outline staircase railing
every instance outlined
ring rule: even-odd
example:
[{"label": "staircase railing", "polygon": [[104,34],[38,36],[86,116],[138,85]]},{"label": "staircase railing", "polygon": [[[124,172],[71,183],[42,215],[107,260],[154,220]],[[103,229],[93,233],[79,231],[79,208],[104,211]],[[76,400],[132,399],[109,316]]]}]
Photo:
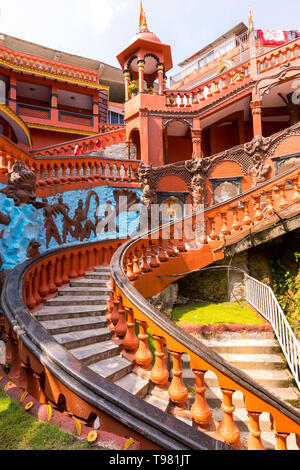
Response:
[{"label": "staircase railing", "polygon": [[[205,229],[201,236],[201,244],[177,234],[184,232],[182,224],[190,222],[191,228],[197,224],[195,215],[143,234],[127,242],[119,248],[112,258],[111,267],[112,287],[113,293],[110,305],[110,327],[118,334],[118,324],[126,311],[129,319],[126,337],[119,337],[120,344],[129,350],[135,342],[134,333],[128,326],[136,321],[139,326],[138,347],[133,358],[139,367],[148,371],[154,358],[154,364],[150,374],[151,380],[156,387],[167,393],[173,406],[173,412],[186,417],[190,417],[199,428],[209,430],[212,425],[212,412],[208,406],[205,397],[205,374],[210,370],[216,374],[223,397],[222,409],[224,413],[222,421],[215,431],[226,443],[241,449],[240,433],[234,421],[233,395],[238,390],[243,393],[245,400],[245,407],[249,417],[249,432],[248,449],[262,449],[259,416],[266,411],[273,417],[277,449],[287,449],[287,438],[292,432],[300,436],[300,414],[291,407],[239,370],[235,368],[195,339],[190,337],[146,301],[160,292],[171,282],[165,275],[186,272],[206,266],[224,258],[223,248],[243,240],[251,232],[258,232],[274,225],[277,221],[286,217],[299,216],[299,168],[289,172],[216,207],[208,208],[205,212]],[[188,407],[188,391],[182,380],[182,354],[188,354],[196,382],[196,401],[190,410]],[[172,357],[174,365],[171,382],[164,360],[166,350]],[[153,336],[156,346],[155,358],[148,347],[149,333]],[[292,190],[287,190],[287,184],[292,181]],[[266,198],[263,212],[262,197]],[[166,229],[170,230],[166,237]]]},{"label": "staircase railing", "polygon": [[[105,412],[104,421],[110,415],[116,424],[119,418],[121,428],[125,424],[157,443],[163,443],[164,448],[222,448],[222,442],[213,440],[205,441],[205,437],[217,439],[237,448],[241,448],[240,433],[234,421],[233,395],[237,391],[241,391],[245,399],[245,407],[249,417],[249,432],[248,449],[263,449],[259,421],[260,415],[267,411],[273,418],[277,449],[287,449],[287,437],[291,434],[300,435],[300,413],[251,379],[194,338],[186,334],[147,302],[147,298],[159,292],[171,282],[159,276],[176,272],[185,272],[206,266],[223,257],[224,241],[228,245],[244,238],[252,227],[257,231],[265,229],[265,218],[262,208],[262,197],[267,196],[268,227],[277,221],[274,211],[283,219],[285,208],[290,216],[294,213],[299,214],[299,167],[242,195],[205,211],[207,225],[200,244],[193,239],[178,236],[178,232],[184,222],[195,226],[197,214],[145,233],[121,245],[121,241],[90,243],[60,248],[18,266],[7,280],[4,287],[1,302],[7,320],[6,325],[8,352],[12,359],[12,373],[16,372],[19,378],[26,373],[26,383],[32,384],[32,380],[38,380],[37,392],[45,391],[45,384],[42,379],[44,373],[47,378],[47,392],[55,393],[55,399],[70,390],[67,402],[70,410],[78,414],[78,395],[85,404],[81,409],[82,418],[88,419],[90,413]],[[141,371],[149,377],[155,386],[170,398],[174,415],[191,418],[199,433],[194,429],[132,396],[113,384],[108,384],[77,361],[52,338],[34,318],[35,309],[39,307],[63,285],[91,270],[96,266],[111,263],[112,290],[107,315],[109,326],[124,355],[132,358]],[[205,375],[209,369],[216,374],[223,398],[223,419],[216,429],[205,396]],[[191,367],[196,379],[195,402],[190,410],[187,404],[188,392],[182,381],[182,356],[185,352],[189,355]],[[172,355],[174,365],[171,378],[165,362],[166,350]],[[154,364],[151,368],[153,356],[148,347],[149,330],[156,344]],[[135,319],[140,329],[137,338],[135,331]],[[292,180],[292,190],[286,185]],[[164,238],[166,228],[171,232]],[[124,337],[124,323],[128,326]]]},{"label": "staircase railing", "polygon": [[273,291],[270,287],[251,277],[245,273],[246,299],[272,326],[285,356],[298,387],[300,390],[300,345],[291,327],[288,322],[284,313]]}]

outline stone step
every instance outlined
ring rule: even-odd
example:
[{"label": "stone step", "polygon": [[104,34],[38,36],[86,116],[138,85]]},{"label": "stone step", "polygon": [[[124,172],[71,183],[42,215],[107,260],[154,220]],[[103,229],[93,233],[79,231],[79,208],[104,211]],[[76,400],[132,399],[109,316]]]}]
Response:
[{"label": "stone step", "polygon": [[42,326],[46,329],[53,335],[86,330],[103,328],[107,326],[107,321],[106,316],[92,316],[90,317],[72,318],[68,319],[58,320],[53,320],[45,321],[41,322]]},{"label": "stone step", "polygon": [[168,400],[164,400],[158,397],[148,394],[144,399],[144,401],[156,407],[165,412],[167,412],[167,411],[169,407],[169,402]]},{"label": "stone step", "polygon": [[133,366],[132,362],[120,356],[115,357],[100,361],[88,366],[96,373],[108,380],[115,382],[119,380],[128,374],[132,371]]},{"label": "stone step", "polygon": [[100,343],[91,344],[74,349],[70,349],[70,353],[79,360],[83,363],[88,366],[96,362],[103,360],[108,359],[115,356],[118,356],[120,352],[119,347],[113,340],[107,340],[109,341],[104,341]]},{"label": "stone step", "polygon": [[106,306],[109,296],[81,296],[67,295],[62,296],[58,296],[48,300],[45,304],[47,306],[67,306],[65,305],[71,306],[75,305],[79,306],[80,305],[89,305]]},{"label": "stone step", "polygon": [[107,328],[102,328],[98,329],[88,330],[83,331],[73,332],[56,335],[53,336],[57,342],[58,342],[67,349],[75,349],[75,348],[92,344],[97,343],[111,339],[111,331]]},{"label": "stone step", "polygon": [[70,287],[86,287],[87,289],[91,287],[106,288],[108,288],[110,291],[110,282],[105,280],[99,280],[87,279],[84,278],[76,280],[70,282]]},{"label": "stone step", "polygon": [[130,373],[114,383],[119,386],[125,390],[139,398],[143,399],[147,394],[149,386],[149,380],[141,377],[134,373]]},{"label": "stone step", "polygon": [[227,341],[205,340],[201,340],[205,345],[219,354],[267,354],[280,353],[281,351],[280,345],[274,340],[270,339],[259,340],[255,339],[232,339]]},{"label": "stone step", "polygon": [[95,267],[94,269],[94,272],[97,272],[104,273],[110,276],[110,266],[105,267],[103,266],[99,267]]},{"label": "stone step", "polygon": [[106,305],[94,306],[84,306],[86,305],[79,306],[72,305],[68,306],[62,306],[52,307],[44,306],[35,314],[35,318],[40,321],[62,320],[66,319],[75,318],[80,318],[90,316],[100,316],[105,314],[106,310]]},{"label": "stone step", "polygon": [[[272,388],[289,387],[291,382],[292,378],[291,374],[286,370],[266,370],[250,369],[243,372],[248,375],[254,380],[258,383],[268,388],[268,389]],[[209,371],[205,374],[205,381],[206,385],[210,388],[216,388],[219,386],[217,376],[213,372]],[[189,369],[183,369],[183,380],[186,385],[193,386],[195,385],[195,377],[193,371]]]},{"label": "stone step", "polygon": [[226,353],[221,355],[222,357],[236,367],[244,370],[261,368],[265,370],[271,370],[276,369],[278,370],[285,369],[287,364],[285,360],[283,360],[281,356],[274,354],[234,354]]},{"label": "stone step", "polygon": [[96,280],[102,280],[109,281],[110,277],[109,275],[102,272],[90,272],[85,275],[85,279]]},{"label": "stone step", "polygon": [[108,299],[111,291],[111,289],[104,287],[98,288],[100,287],[81,287],[75,286],[77,287],[66,287],[59,290],[58,295],[61,296],[94,296],[99,295]]}]

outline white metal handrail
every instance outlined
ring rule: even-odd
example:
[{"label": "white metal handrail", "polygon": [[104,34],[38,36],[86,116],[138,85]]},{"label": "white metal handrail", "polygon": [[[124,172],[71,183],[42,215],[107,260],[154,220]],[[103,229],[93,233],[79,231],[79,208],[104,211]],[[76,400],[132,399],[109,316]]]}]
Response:
[{"label": "white metal handrail", "polygon": [[271,324],[285,356],[298,388],[300,389],[300,345],[291,328],[277,299],[276,298],[272,289],[259,281],[245,274],[246,300]]}]

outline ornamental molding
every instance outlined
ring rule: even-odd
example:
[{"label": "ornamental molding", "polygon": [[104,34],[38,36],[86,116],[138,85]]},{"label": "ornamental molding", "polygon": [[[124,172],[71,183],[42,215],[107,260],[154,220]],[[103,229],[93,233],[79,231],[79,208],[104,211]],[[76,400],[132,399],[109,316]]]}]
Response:
[{"label": "ornamental molding", "polygon": [[13,70],[23,72],[56,80],[60,80],[60,81],[73,83],[87,87],[101,90],[99,89],[109,90],[109,86],[101,85],[100,84],[91,82],[87,80],[82,80],[69,77],[53,73],[49,73],[36,70],[29,67],[19,66],[12,63],[3,59],[0,59],[0,64],[5,66]]}]

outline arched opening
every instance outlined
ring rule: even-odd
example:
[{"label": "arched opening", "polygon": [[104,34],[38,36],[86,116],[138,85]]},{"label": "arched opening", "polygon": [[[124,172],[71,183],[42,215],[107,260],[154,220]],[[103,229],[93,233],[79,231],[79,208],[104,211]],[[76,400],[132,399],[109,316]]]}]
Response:
[{"label": "arched opening", "polygon": [[[130,152],[131,154],[131,158],[134,156],[136,160],[141,160],[141,150],[140,133],[138,129],[133,129],[130,135],[131,148]],[[134,153],[134,149],[135,147],[136,151]]]},{"label": "arched opening", "polygon": [[178,120],[173,120],[168,123],[164,131],[164,156],[165,164],[170,164],[182,161],[190,160],[192,157],[193,150],[191,130],[189,125],[187,122]]}]

